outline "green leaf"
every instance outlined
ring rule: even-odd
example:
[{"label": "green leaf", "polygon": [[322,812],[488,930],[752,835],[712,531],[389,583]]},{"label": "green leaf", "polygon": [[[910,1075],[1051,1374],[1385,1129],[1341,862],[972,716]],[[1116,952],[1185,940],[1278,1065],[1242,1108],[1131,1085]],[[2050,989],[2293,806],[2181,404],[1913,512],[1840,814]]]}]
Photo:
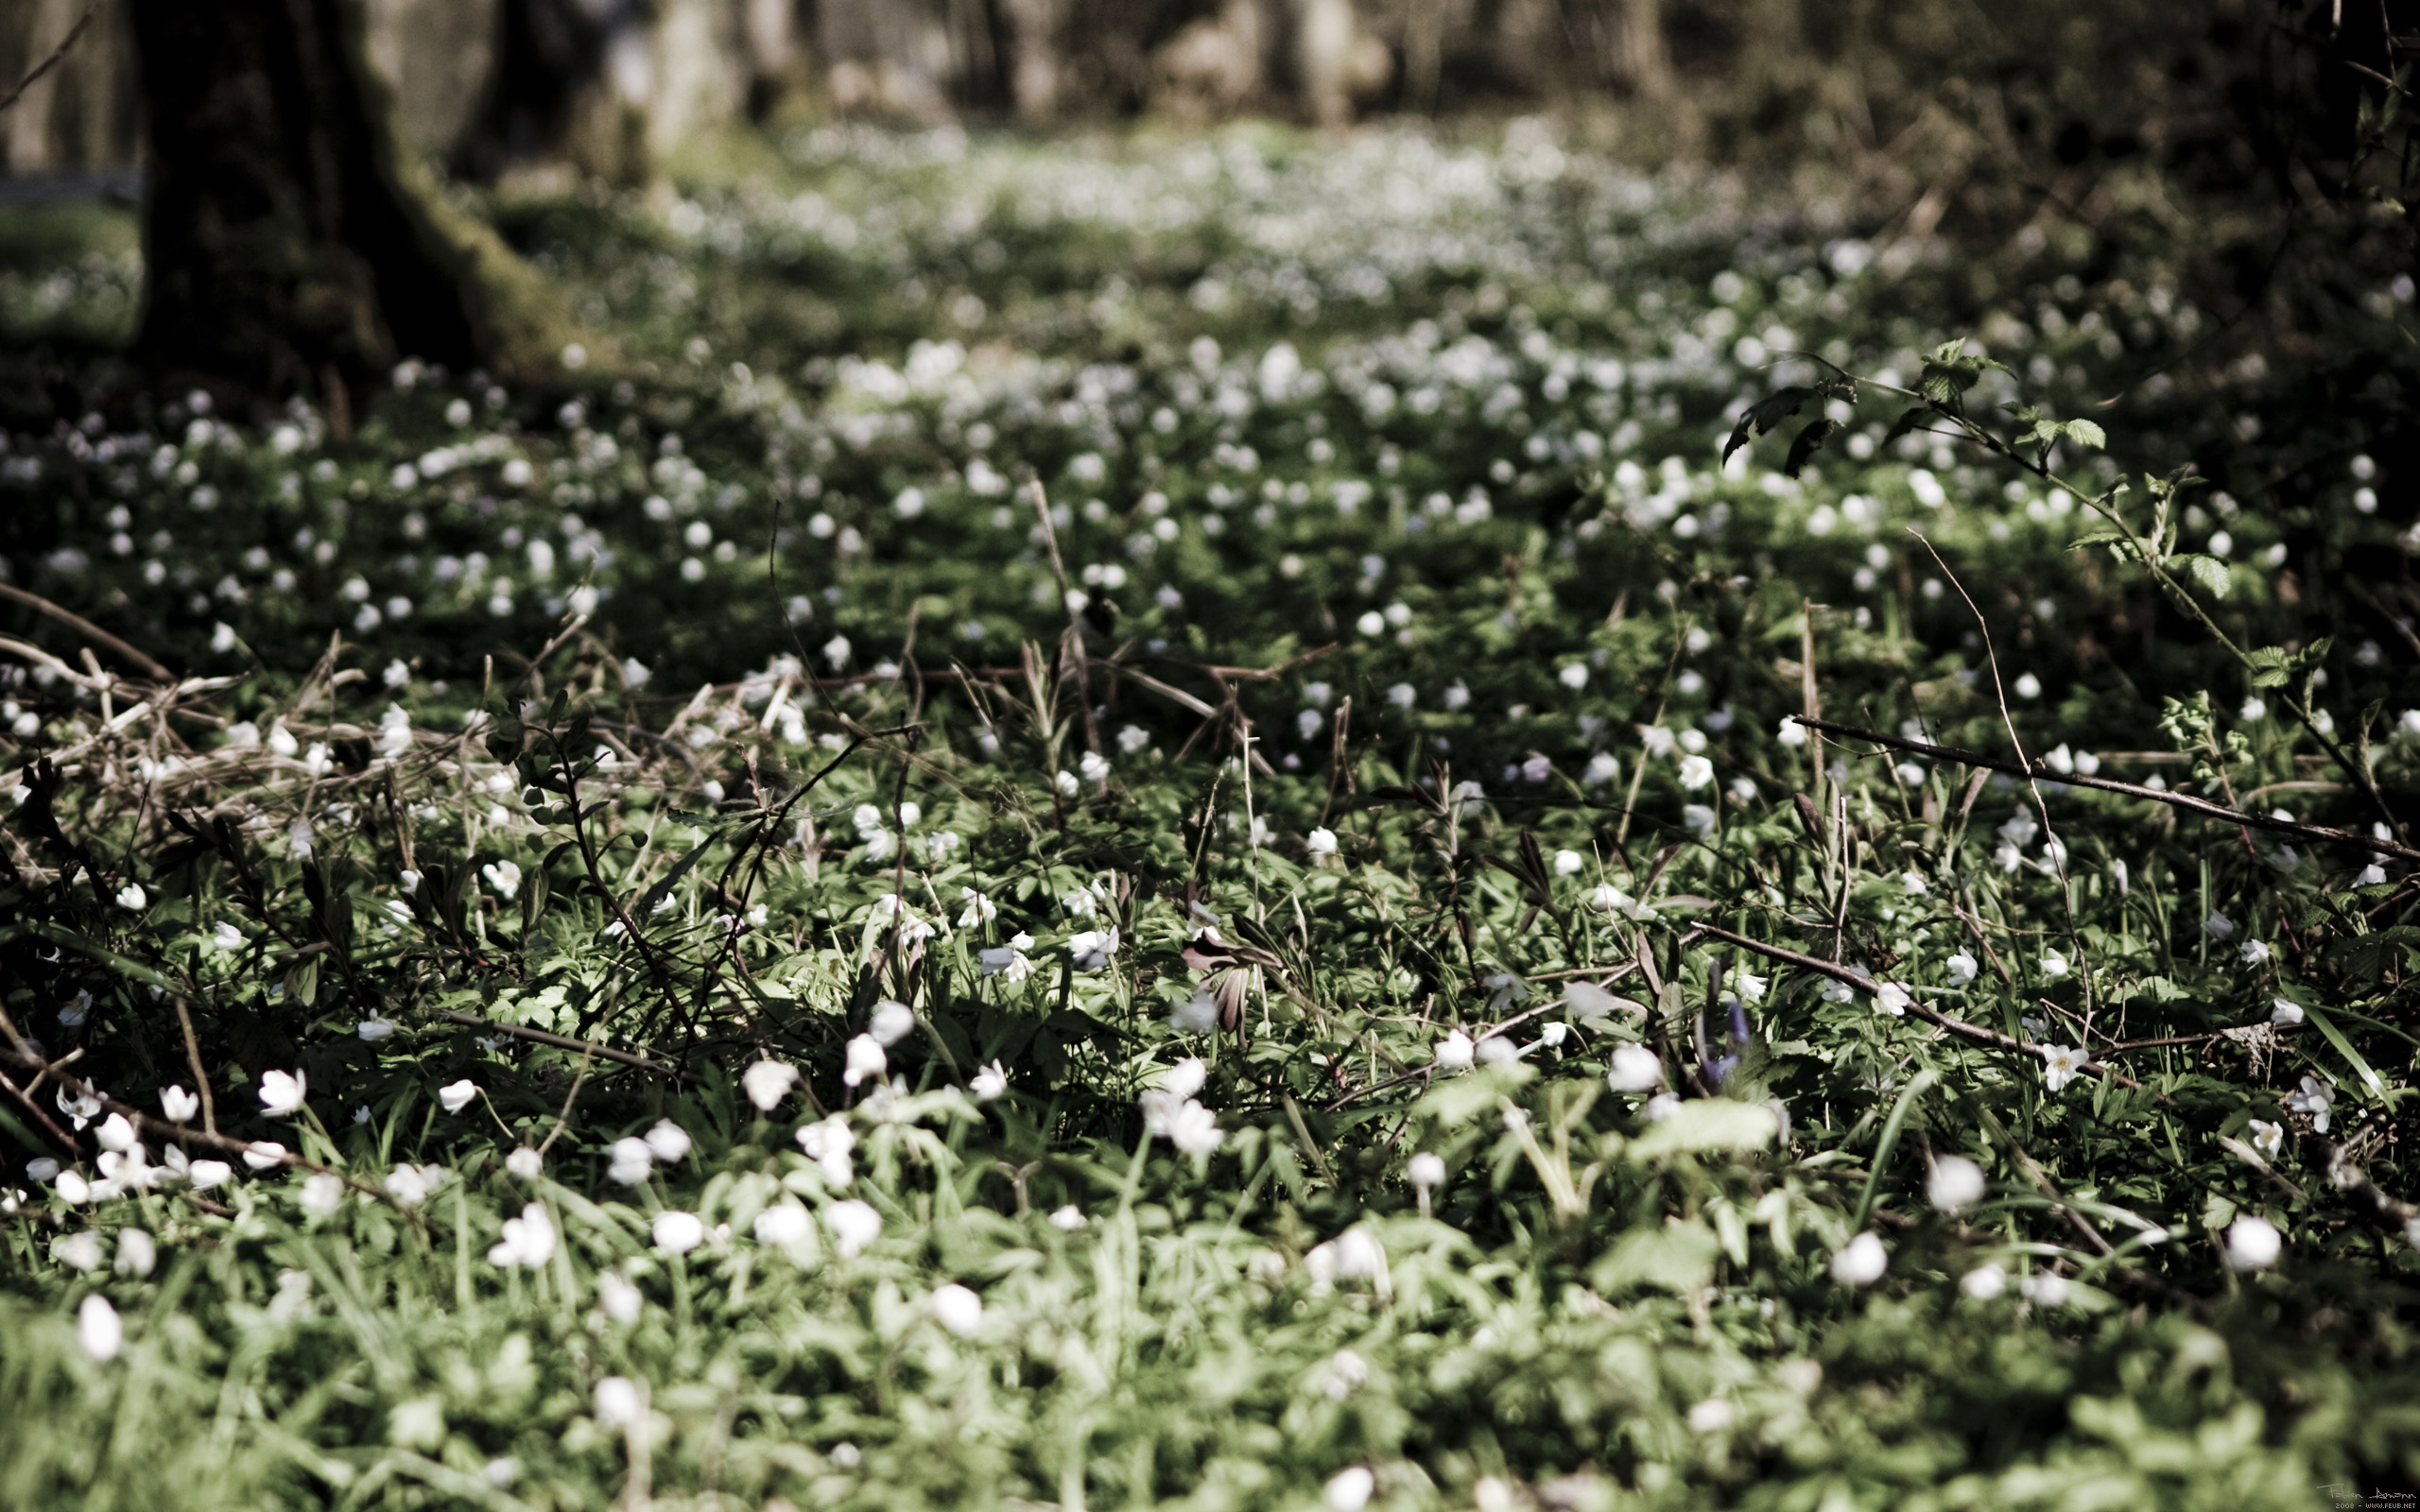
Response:
[{"label": "green leaf", "polygon": [[1929,404],[1921,404],[1906,409],[1893,424],[1884,439],[1885,446],[1916,429],[1918,425],[1939,412]]},{"label": "green leaf", "polygon": [[2386,1091],[2381,1079],[2325,1012],[2307,1003],[2302,1005],[2307,1017],[2344,1059],[2362,1087],[2373,1096],[2383,1097]]},{"label": "green leaf", "polygon": [[1769,1146],[1778,1134],[1778,1122],[1771,1108],[1716,1097],[1686,1102],[1677,1111],[1655,1124],[1627,1146],[1627,1158],[1637,1163],[1683,1153],[1705,1153],[1758,1150]]},{"label": "green leaf", "polygon": [[1650,1287],[1685,1296],[1710,1285],[1720,1246],[1718,1237],[1703,1221],[1674,1221],[1662,1228],[1634,1229],[1624,1234],[1589,1270],[1590,1284],[1601,1295],[1614,1296]]},{"label": "green leaf", "polygon": [[104,946],[78,932],[46,920],[35,920],[25,925],[0,932],[0,942],[29,933],[82,954],[101,964],[115,973],[164,990],[181,990],[174,983],[155,971]]},{"label": "green leaf", "polygon": [[2222,559],[2204,554],[2192,553],[2174,556],[2168,559],[2167,565],[2172,569],[2180,568],[2215,597],[2224,598],[2231,585],[2231,570]]},{"label": "green leaf", "polygon": [[2098,449],[2104,449],[2106,444],[2105,432],[2096,421],[2082,419],[2066,421],[2064,428],[2068,438],[2083,445]]},{"label": "green leaf", "polygon": [[1827,418],[1813,421],[1804,428],[1793,440],[1783,469],[1785,475],[1796,479],[1812,456],[1840,427],[1838,422]]},{"label": "green leaf", "polygon": [[2127,537],[2121,532],[2111,530],[2094,532],[2069,542],[2067,550],[2079,550],[2098,545],[2122,545],[2127,543]]},{"label": "green leaf", "polygon": [[1813,394],[1813,389],[1803,386],[1790,386],[1772,394],[1742,412],[1722,450],[1722,459],[1726,462],[1733,453],[1754,438],[1771,432],[1783,421],[1797,413]]}]

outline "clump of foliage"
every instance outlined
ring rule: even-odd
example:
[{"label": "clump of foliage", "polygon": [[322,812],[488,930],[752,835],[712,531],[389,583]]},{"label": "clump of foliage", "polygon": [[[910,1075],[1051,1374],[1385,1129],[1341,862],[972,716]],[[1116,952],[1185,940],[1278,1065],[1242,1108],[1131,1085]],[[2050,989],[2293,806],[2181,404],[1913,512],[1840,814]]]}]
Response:
[{"label": "clump of foliage", "polygon": [[[351,438],[304,406],[231,422],[202,391],[9,434],[0,500],[46,507],[57,537],[11,559],[0,999],[5,1233],[0,1488],[21,1504],[936,1505],[2054,1506],[2267,1503],[2416,1473],[2409,1179],[2415,696],[2403,633],[2320,590],[2348,560],[2401,552],[2375,457],[2337,456],[2292,515],[2243,507],[2081,412],[2112,367],[2174,355],[2197,331],[2156,269],[2017,265],[2031,302],[1970,341],[1927,322],[1938,254],[1749,215],[1718,180],[1647,180],[1522,128],[1488,148],[1386,133],[1318,148],[1262,135],[1055,148],[838,131],[802,138],[786,181],[704,189],[670,206],[523,206],[508,219],[624,345],[526,389],[411,365]],[[2385,287],[2365,340],[2401,341],[2410,291]]]}]

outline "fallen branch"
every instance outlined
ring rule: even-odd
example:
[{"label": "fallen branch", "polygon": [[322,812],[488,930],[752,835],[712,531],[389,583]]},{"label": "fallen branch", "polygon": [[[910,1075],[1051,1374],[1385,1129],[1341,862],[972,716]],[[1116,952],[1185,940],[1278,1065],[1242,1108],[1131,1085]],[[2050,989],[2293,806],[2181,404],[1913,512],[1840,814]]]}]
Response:
[{"label": "fallen branch", "polygon": [[496,1022],[470,1013],[455,1010],[441,1010],[437,1016],[448,1022],[562,1049],[579,1051],[636,1068],[685,1079],[688,1074],[667,1063],[574,1038],[538,1029]]},{"label": "fallen branch", "polygon": [[[88,639],[106,647],[130,662],[149,677],[165,683],[176,682],[175,674],[128,643],[67,610],[37,594],[8,584],[0,584],[0,597],[17,602],[67,625]],[[0,102],[0,109],[5,109],[7,102]]]},{"label": "fallen branch", "polygon": [[2159,803],[2197,816],[2321,843],[2343,845],[2420,864],[2420,850],[2399,842],[2246,812],[2181,793],[2078,773],[2063,774],[2038,764],[2031,765],[1975,752],[1892,735],[1861,728],[1793,715],[1793,722],[1840,737],[1868,741],[1887,747],[2020,777],[2093,789]]},{"label": "fallen branch", "polygon": [[[1824,975],[1871,994],[1882,984],[1857,970],[1754,939],[1709,923],[1693,924],[1691,934],[1714,936],[1783,963]],[[1945,1015],[1917,1001],[1910,994],[1908,1012],[1957,1035],[1996,1047],[2039,1056],[2046,1047]],[[2084,1061],[2079,1067],[2137,1091],[2144,1090],[2139,1082],[2099,1061]]]}]

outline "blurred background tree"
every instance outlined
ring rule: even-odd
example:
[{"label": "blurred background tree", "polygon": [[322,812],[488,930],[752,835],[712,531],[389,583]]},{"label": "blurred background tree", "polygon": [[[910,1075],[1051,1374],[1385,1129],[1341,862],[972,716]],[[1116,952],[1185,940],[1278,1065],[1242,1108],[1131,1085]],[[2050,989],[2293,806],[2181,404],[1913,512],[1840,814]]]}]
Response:
[{"label": "blurred background tree", "polygon": [[[147,160],[155,263],[191,258],[195,184],[223,173],[286,207],[286,257],[316,266],[317,333],[249,339],[201,271],[154,279],[146,342],[182,359],[211,351],[258,383],[309,388],[376,370],[389,349],[510,367],[557,334],[512,263],[419,173],[419,159],[507,195],[647,185],[754,126],[853,115],[901,125],[1096,126],[1146,115],[1192,123],[1256,113],[1326,128],[1390,112],[1431,112],[1450,121],[1550,112],[1578,138],[1644,163],[1696,163],[1773,186],[1776,214],[1828,202],[1884,249],[1958,247],[1979,322],[2038,253],[2092,280],[2153,256],[2212,322],[2196,371],[2169,373],[2159,387],[2206,399],[2255,352],[2272,371],[2308,365],[2328,395],[2402,427],[2399,389],[2375,359],[2328,368],[2335,309],[2414,259],[2402,38],[2420,30],[2414,0],[2062,0],[1996,9],[1942,0],[247,0],[206,9],[107,0],[75,52],[3,118],[9,194],[61,180],[130,194]],[[84,0],[0,0],[0,77],[16,77],[71,26]],[[172,114],[200,108],[219,77],[248,78],[256,106],[188,130]],[[2227,404],[2288,403],[2284,384],[2234,383]],[[276,166],[268,144],[308,142],[315,169]],[[312,265],[333,236],[354,253]],[[2199,445],[2225,451],[2205,416]]]}]

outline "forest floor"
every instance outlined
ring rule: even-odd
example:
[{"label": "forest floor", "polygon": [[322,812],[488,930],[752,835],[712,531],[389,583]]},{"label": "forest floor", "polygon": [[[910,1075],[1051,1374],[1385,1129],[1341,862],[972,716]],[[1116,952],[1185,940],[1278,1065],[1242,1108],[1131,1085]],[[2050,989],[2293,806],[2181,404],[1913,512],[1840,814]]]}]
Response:
[{"label": "forest floor", "polygon": [[[0,1500],[15,1507],[2023,1508],[2319,1506],[2420,1479],[2411,1000],[2420,641],[2328,590],[2345,560],[2404,551],[2358,437],[2239,437],[2291,496],[2168,482],[2190,425],[2227,393],[2174,378],[2210,323],[2155,266],[2108,266],[2054,238],[1983,259],[1868,233],[1857,207],[1680,170],[1645,176],[1522,123],[1480,138],[1379,129],[1324,143],[1263,129],[1055,143],[826,127],[660,194],[491,206],[596,334],[550,382],[508,386],[408,361],[348,436],[307,404],[258,415],[134,385],[95,350],[130,331],[141,273],[123,213],[41,206],[0,233],[1,508],[57,532],[6,561],[13,620],[0,649]],[[2362,293],[2384,342],[2410,320],[2410,283]],[[83,381],[94,413],[25,420]]]}]

